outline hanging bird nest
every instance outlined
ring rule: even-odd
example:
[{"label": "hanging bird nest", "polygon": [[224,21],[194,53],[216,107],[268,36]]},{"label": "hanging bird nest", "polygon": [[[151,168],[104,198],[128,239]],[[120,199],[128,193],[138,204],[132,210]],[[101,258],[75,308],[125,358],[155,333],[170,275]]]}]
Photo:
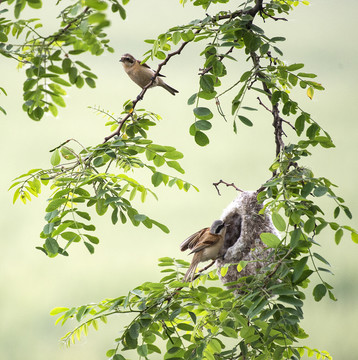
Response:
[{"label": "hanging bird nest", "polygon": [[[270,214],[260,212],[264,206],[257,200],[258,191],[242,191],[235,200],[224,209],[220,219],[229,225],[226,232],[224,245],[221,252],[222,256],[216,260],[216,265],[219,270],[219,275],[223,283],[227,284],[231,287],[240,287],[248,277],[256,275],[263,272],[263,268],[272,262],[272,248],[267,248],[260,238],[260,233],[272,233],[280,237],[272,222]],[[245,267],[240,271],[238,271],[238,264],[242,261],[247,262]],[[227,271],[224,277],[220,271],[222,267],[227,267]]]}]

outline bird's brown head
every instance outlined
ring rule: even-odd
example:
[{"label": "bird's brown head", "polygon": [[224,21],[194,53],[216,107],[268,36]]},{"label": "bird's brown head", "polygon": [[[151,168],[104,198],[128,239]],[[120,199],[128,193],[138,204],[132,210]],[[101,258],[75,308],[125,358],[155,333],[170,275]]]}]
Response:
[{"label": "bird's brown head", "polygon": [[123,55],[119,61],[122,62],[125,67],[130,67],[134,65],[136,61],[136,59],[131,55],[127,53]]}]

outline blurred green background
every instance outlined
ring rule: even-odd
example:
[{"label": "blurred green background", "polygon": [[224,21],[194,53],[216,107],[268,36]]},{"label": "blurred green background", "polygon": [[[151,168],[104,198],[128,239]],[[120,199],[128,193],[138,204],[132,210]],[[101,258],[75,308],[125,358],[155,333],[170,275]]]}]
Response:
[{"label": "blurred green background", "polygon": [[[25,206],[21,202],[12,205],[12,192],[6,192],[12,179],[31,168],[50,167],[50,150],[68,138],[75,138],[86,146],[101,142],[109,131],[104,125],[105,120],[87,107],[97,105],[118,115],[125,100],[135,98],[140,89],[129,80],[118,60],[122,54],[128,52],[140,58],[149,47],[142,40],[155,37],[169,28],[204,16],[202,9],[195,9],[189,4],[183,8],[177,0],[133,0],[126,6],[127,18],[124,22],[119,17],[113,17],[109,34],[116,52],[97,58],[88,56],[85,61],[99,77],[96,89],[70,89],[66,100],[67,106],[56,119],[48,117],[36,124],[21,111],[23,71],[17,71],[14,61],[1,58],[1,84],[9,94],[0,96],[0,103],[9,112],[5,118],[1,113],[1,151],[2,155],[1,198],[0,307],[1,311],[0,334],[0,358],[16,360],[26,358],[40,360],[101,359],[113,344],[113,340],[121,331],[121,319],[113,317],[107,325],[101,324],[98,333],[90,329],[88,337],[68,349],[59,344],[59,338],[77,324],[69,322],[64,328],[54,325],[55,319],[48,314],[56,306],[75,306],[125,294],[130,289],[147,280],[157,280],[160,276],[157,259],[163,256],[188,258],[178,250],[179,243],[191,233],[211,223],[237,195],[232,188],[221,187],[220,197],[211,183],[223,179],[247,190],[257,189],[270,175],[268,168],[274,158],[274,138],[270,115],[262,109],[249,118],[255,123],[252,129],[239,124],[237,136],[233,133],[231,123],[216,115],[213,120],[214,127],[209,133],[211,144],[205,148],[198,147],[187,132],[193,120],[192,109],[185,102],[198,88],[198,69],[201,65],[198,55],[204,44],[188,45],[181,56],[173,58],[163,71],[169,84],[181,92],[174,98],[161,88],[150,90],[140,105],[161,115],[163,119],[150,135],[156,142],[177,147],[185,156],[181,163],[186,172],[185,179],[201,188],[199,193],[192,190],[186,193],[167,187],[156,189],[160,201],[148,197],[146,204],[136,203],[138,209],[170,227],[169,236],[157,229],[135,228],[129,225],[112,225],[108,216],[94,218],[101,241],[93,256],[81,245],[73,246],[69,257],[47,258],[34,247],[43,244],[38,236],[45,223],[43,217],[49,190],[44,188],[42,196]],[[353,213],[354,222],[342,217],[339,221],[357,228],[358,206],[356,191],[358,170],[357,67],[356,15],[358,8],[357,1],[316,0],[309,6],[300,6],[292,14],[288,22],[266,22],[263,26],[268,36],[285,36],[288,40],[281,46],[287,63],[304,62],[307,72],[315,72],[327,91],[317,92],[311,102],[303,92],[296,95],[303,107],[333,136],[336,148],[326,150],[315,148],[313,157],[305,163],[314,170],[316,176],[326,176],[339,186],[337,193],[344,198]],[[335,276],[326,275],[325,280],[334,286],[337,303],[324,298],[319,304],[311,299],[312,286],[308,289],[303,328],[311,335],[304,344],[329,351],[336,359],[356,359],[358,327],[358,287],[356,278],[358,247],[347,235],[337,247],[330,231],[324,230],[318,239],[322,246],[318,251],[330,261]],[[41,12],[27,11],[23,15],[35,17],[46,16],[45,24],[53,31],[59,24],[52,19],[58,12],[49,1]],[[229,66],[240,75],[247,66],[243,57]],[[325,198],[320,204],[332,220],[333,203]],[[291,130],[287,128],[287,143],[296,140]],[[253,95],[246,105],[259,107]],[[230,114],[229,103],[224,101],[224,113]],[[132,174],[145,181],[148,174]],[[235,82],[225,79],[227,85]],[[214,112],[214,104],[208,104]]]}]

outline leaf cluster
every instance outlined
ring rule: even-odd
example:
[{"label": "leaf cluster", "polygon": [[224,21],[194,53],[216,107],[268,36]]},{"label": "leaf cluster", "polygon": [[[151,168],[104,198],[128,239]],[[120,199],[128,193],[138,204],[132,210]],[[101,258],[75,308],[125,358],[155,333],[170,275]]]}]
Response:
[{"label": "leaf cluster", "polygon": [[[74,86],[81,89],[85,84],[91,88],[95,88],[97,76],[92,72],[90,67],[82,61],[76,59],[86,52],[99,57],[104,51],[113,52],[114,50],[109,44],[109,39],[104,31],[110,24],[108,17],[109,12],[118,13],[122,19],[126,19],[126,12],[122,5],[116,0],[105,1],[97,0],[76,1],[61,10],[59,17],[61,21],[59,30],[51,35],[45,35],[41,33],[42,24],[38,18],[26,19],[19,19],[22,12],[27,5],[35,9],[40,9],[42,5],[42,0],[17,0],[13,7],[14,0],[7,0],[8,7],[0,11],[0,16],[9,11],[12,6],[16,20],[11,21],[5,17],[0,17],[0,55],[17,60],[19,68],[25,67],[26,79],[23,85],[23,109],[32,120],[38,121],[42,119],[45,113],[50,112],[53,116],[57,116],[59,107],[66,107],[64,98],[67,93],[65,89]],[[127,4],[129,0],[123,0],[122,4]],[[57,6],[62,2],[58,1]]]},{"label": "leaf cluster", "polygon": [[[94,252],[94,245],[99,244],[99,239],[89,233],[95,230],[88,208],[93,207],[98,215],[102,216],[110,211],[112,224],[117,224],[119,220],[123,224],[129,220],[135,226],[143,225],[150,229],[153,225],[168,233],[169,229],[163,224],[138,211],[133,205],[133,201],[137,198],[144,203],[149,193],[158,199],[153,191],[127,174],[136,169],[147,169],[151,175],[151,182],[154,187],[165,185],[187,191],[192,188],[198,191],[196,187],[180,178],[168,174],[160,169],[164,166],[181,174],[185,172],[178,161],[184,156],[175,147],[156,144],[146,136],[148,128],[155,125],[159,117],[150,112],[139,110],[131,113],[132,121],[123,125],[123,134],[94,147],[84,147],[74,140],[69,140],[52,150],[50,169],[33,169],[15,179],[11,188],[15,188],[14,201],[21,199],[24,203],[33,196],[37,197],[41,192],[42,185],[47,185],[51,183],[52,194],[48,201],[45,218],[46,222],[40,236],[45,241],[42,247],[37,247],[49,256],[68,255],[67,250],[72,243],[77,243],[82,241],[90,252]],[[115,130],[121,122],[121,116],[117,119],[112,115],[102,110],[96,109],[101,114],[105,114],[108,120],[106,124]],[[77,149],[69,144],[77,145]],[[127,114],[126,109],[122,114]]]},{"label": "leaf cluster", "polygon": [[[88,333],[90,326],[98,330],[98,321],[107,322],[107,318],[113,315],[132,314],[132,319],[123,329],[120,336],[114,340],[115,346],[107,351],[107,356],[114,360],[121,360],[136,357],[151,359],[159,354],[165,359],[266,359],[299,358],[306,352],[310,357],[314,354],[323,359],[332,359],[327,352],[296,345],[296,341],[308,337],[299,324],[303,316],[302,310],[304,295],[300,288],[305,282],[289,271],[282,260],[288,255],[281,252],[280,269],[273,274],[272,270],[276,264],[266,269],[266,276],[241,278],[241,294],[216,286],[217,276],[214,271],[197,279],[194,285],[178,281],[183,275],[183,271],[189,264],[181,260],[166,257],[158,260],[164,276],[159,282],[146,282],[132,290],[125,296],[105,300],[97,304],[90,304],[72,308],[59,307],[52,310],[50,315],[59,315],[55,323],[64,324],[72,318],[81,323],[72,331],[66,334],[62,339],[68,346]],[[161,349],[157,343],[164,343]],[[214,284],[205,285],[207,281]]]}]

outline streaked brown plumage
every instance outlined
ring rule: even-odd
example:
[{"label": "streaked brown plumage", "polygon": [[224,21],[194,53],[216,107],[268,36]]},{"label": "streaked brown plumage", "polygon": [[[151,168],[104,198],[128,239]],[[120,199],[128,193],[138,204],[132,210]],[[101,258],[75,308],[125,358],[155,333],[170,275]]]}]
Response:
[{"label": "streaked brown plumage", "polygon": [[[140,60],[136,60],[131,54],[125,54],[121,57],[120,61],[123,65],[125,71],[132,80],[143,89],[151,81],[155,73],[155,71],[150,68],[146,63],[141,64]],[[158,74],[152,86],[150,87],[158,86],[162,87],[173,95],[179,92],[167,84],[159,77],[164,77],[164,75]]]},{"label": "streaked brown plumage", "polygon": [[183,282],[192,281],[194,278],[196,269],[199,263],[212,259],[213,260],[217,259],[220,253],[220,251],[224,243],[226,228],[227,225],[221,220],[217,220],[213,222],[210,228],[205,228],[193,234],[185,240],[183,242],[180,246],[181,252],[189,249],[191,250],[190,254],[194,253],[194,255],[190,266],[184,277]]}]

